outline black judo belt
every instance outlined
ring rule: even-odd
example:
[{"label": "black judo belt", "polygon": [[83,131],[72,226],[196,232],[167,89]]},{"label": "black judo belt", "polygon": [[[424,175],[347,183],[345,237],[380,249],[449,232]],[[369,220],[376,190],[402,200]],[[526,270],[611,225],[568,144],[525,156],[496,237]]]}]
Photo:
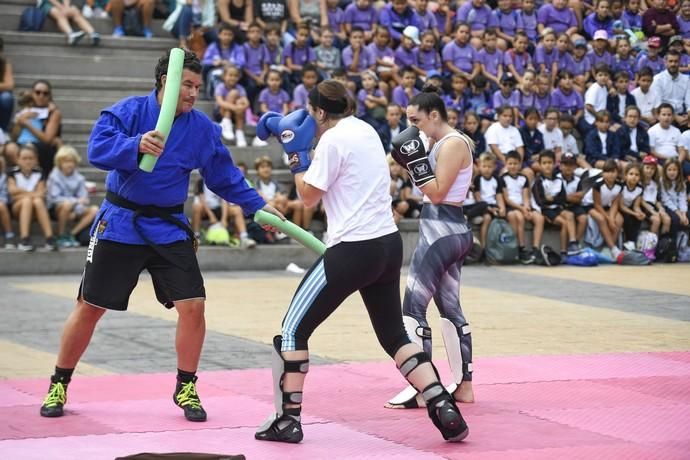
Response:
[{"label": "black judo belt", "polygon": [[105,198],[110,202],[116,206],[134,211],[132,219],[133,226],[138,235],[159,255],[171,263],[186,271],[189,269],[189,263],[184,264],[174,258],[167,252],[165,248],[155,243],[148,238],[138,223],[139,217],[157,218],[174,225],[184,231],[189,237],[196,248],[196,238],[191,228],[186,224],[175,217],[174,214],[179,214],[184,212],[184,204],[168,207],[161,207],[153,205],[141,205],[126,199],[111,191],[107,191]]}]

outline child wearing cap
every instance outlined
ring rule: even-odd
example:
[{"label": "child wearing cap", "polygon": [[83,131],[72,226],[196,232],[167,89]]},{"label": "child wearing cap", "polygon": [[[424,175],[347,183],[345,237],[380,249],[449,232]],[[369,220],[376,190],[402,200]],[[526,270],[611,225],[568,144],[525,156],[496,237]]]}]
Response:
[{"label": "child wearing cap", "polygon": [[588,212],[581,204],[585,193],[580,186],[580,178],[575,173],[578,162],[578,155],[570,151],[566,151],[561,157],[561,161],[559,167],[560,171],[557,176],[563,181],[566,197],[564,209],[570,211],[574,217],[576,226],[575,241],[581,241],[584,236],[587,226]]},{"label": "child wearing cap", "polygon": [[592,76],[596,79],[594,73],[598,65],[602,64],[606,64],[609,69],[611,69],[613,62],[613,57],[609,51],[608,33],[604,30],[599,30],[594,33],[594,39],[592,42],[592,50],[586,54],[590,61],[592,72]]},{"label": "child wearing cap", "polygon": [[503,53],[497,49],[497,31],[494,29],[486,29],[483,36],[484,46],[478,53],[478,59],[481,65],[481,72],[488,80],[492,82],[492,86],[499,87],[501,83],[501,78],[504,74],[503,67]]},{"label": "child wearing cap", "polygon": [[574,41],[574,46],[572,52],[572,57],[571,70],[574,76],[574,83],[578,92],[583,95],[587,88],[587,84],[591,75],[591,63],[587,55],[587,41],[583,38],[579,38]]},{"label": "child wearing cap", "polygon": [[511,123],[518,127],[519,116],[518,118],[519,93],[515,88],[517,81],[509,72],[502,75],[500,82],[499,89],[493,93],[492,100],[493,107],[510,106],[512,113],[512,118]]},{"label": "child wearing cap", "polygon": [[532,194],[535,202],[545,221],[560,228],[560,244],[561,254],[575,254],[580,250],[576,238],[576,228],[574,214],[565,208],[567,196],[564,181],[555,174],[556,154],[548,149],[541,152],[538,157],[538,161],[540,172],[535,179],[532,188]]},{"label": "child wearing cap", "polygon": [[417,57],[417,53],[415,53],[415,47],[421,43],[419,37],[419,30],[413,26],[408,26],[404,29],[399,45],[394,54],[395,59],[395,63],[399,68],[410,67],[419,75],[421,75],[421,70],[419,67]]},{"label": "child wearing cap", "polygon": [[641,206],[646,215],[646,219],[650,226],[649,230],[659,236],[667,234],[670,230],[671,224],[671,219],[660,200],[659,179],[660,174],[656,157],[652,155],[646,155],[642,161],[643,174],[642,178],[643,192]]},{"label": "child wearing cap", "polygon": [[647,45],[647,49],[646,53],[641,53],[638,57],[636,68],[637,68],[638,72],[645,67],[650,67],[655,75],[661,72],[665,69],[665,64],[663,59],[660,55],[662,41],[661,41],[660,37],[655,36],[648,38]]},{"label": "child wearing cap", "polygon": [[362,87],[357,94],[357,108],[356,113],[357,117],[368,123],[375,128],[377,132],[381,132],[382,125],[385,121],[386,109],[388,102],[384,94],[378,87],[378,78],[374,72],[370,70],[365,70],[361,76]]}]

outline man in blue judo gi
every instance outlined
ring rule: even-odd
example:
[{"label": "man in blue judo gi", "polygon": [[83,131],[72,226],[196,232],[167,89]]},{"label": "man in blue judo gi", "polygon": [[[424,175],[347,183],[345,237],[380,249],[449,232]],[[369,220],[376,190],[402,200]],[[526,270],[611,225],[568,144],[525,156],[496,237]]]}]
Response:
[{"label": "man in blue judo gi", "polygon": [[[195,251],[196,240],[183,211],[189,188],[190,173],[198,168],[206,185],[219,196],[242,207],[247,215],[262,209],[285,219],[278,211],[267,205],[257,192],[248,185],[220,139],[220,128],[204,114],[193,109],[202,83],[200,62],[193,53],[186,51],[175,118],[169,135],[163,144],[163,135],[155,129],[163,98],[169,57],[169,51],[159,60],[155,70],[156,88],[147,96],[129,97],[102,111],[92,130],[88,145],[88,159],[94,166],[109,171],[106,181],[107,194],[91,230],[91,239],[75,308],[65,324],[54,374],[40,412],[45,417],[63,416],[67,388],[74,370],[90,341],[97,322],[107,310],[127,310],[129,297],[144,269],[150,273],[158,301],[168,308],[175,308],[178,313],[176,344],[178,360],[177,383],[173,398],[189,421],[205,421],[207,416],[196,390],[196,374],[205,334],[205,290]],[[159,157],[151,174],[138,168],[143,153]]]}]

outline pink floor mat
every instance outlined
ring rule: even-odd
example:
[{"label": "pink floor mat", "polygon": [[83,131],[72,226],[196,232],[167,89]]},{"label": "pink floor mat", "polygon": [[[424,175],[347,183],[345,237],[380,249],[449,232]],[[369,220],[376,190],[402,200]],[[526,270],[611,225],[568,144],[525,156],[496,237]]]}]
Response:
[{"label": "pink floor mat", "polygon": [[[293,458],[308,459],[467,459],[543,459],[564,458],[687,459],[690,448],[690,353],[670,353],[630,353],[571,356],[531,356],[476,359],[474,384],[477,403],[460,406],[470,427],[470,435],[464,443],[446,444],[428,419],[425,410],[388,410],[382,405],[405,384],[391,362],[312,366],[305,388],[304,423],[305,441],[296,446],[254,441],[253,432],[272,410],[270,369],[254,369],[200,373],[199,391],[210,418],[206,423],[187,423],[172,402],[173,374],[121,375],[77,378],[70,386],[66,417],[59,419],[42,419],[37,412],[47,386],[46,379],[0,380],[0,406],[4,415],[0,430],[0,451],[2,458],[44,459],[48,450],[51,458],[107,459],[144,451],[164,452],[183,451],[242,453],[250,459]],[[442,375],[448,375],[446,363],[438,362]]]}]

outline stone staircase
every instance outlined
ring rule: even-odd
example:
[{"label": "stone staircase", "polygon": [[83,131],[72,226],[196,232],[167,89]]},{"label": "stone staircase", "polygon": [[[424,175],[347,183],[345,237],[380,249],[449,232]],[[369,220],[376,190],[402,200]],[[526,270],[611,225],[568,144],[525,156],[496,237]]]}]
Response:
[{"label": "stone staircase", "polygon": [[[102,34],[101,46],[91,47],[85,39],[76,47],[66,46],[64,35],[60,33],[52,20],[46,19],[43,30],[38,33],[17,32],[21,12],[28,6],[35,5],[35,0],[0,0],[0,34],[4,41],[4,54],[13,66],[16,85],[15,94],[30,89],[36,79],[47,79],[53,87],[53,98],[63,115],[62,138],[65,143],[73,145],[84,158],[80,169],[87,179],[97,184],[97,190],[92,197],[92,202],[99,203],[104,195],[105,172],[89,165],[86,159],[86,146],[92,126],[102,109],[125,97],[150,93],[154,85],[154,68],[158,59],[168,48],[176,46],[176,41],[162,29],[162,20],[154,20],[152,27],[155,37],[149,40],[137,37],[111,38],[112,24],[109,19],[90,19],[95,29]],[[202,267],[206,269],[283,269],[291,260],[305,266],[315,257],[297,244],[289,247],[261,247],[251,254],[240,254],[242,250],[206,248],[199,253]],[[83,265],[83,249],[73,249],[59,252],[26,254],[15,251],[0,251],[0,274],[80,272]],[[253,163],[258,156],[269,155],[276,166],[275,177],[282,182],[291,182],[291,174],[283,167],[281,146],[274,142],[264,148],[239,148],[229,145],[234,161],[243,162],[250,168],[249,177],[254,177]],[[195,107],[211,116],[213,102],[200,100]],[[195,172],[191,185],[199,176]],[[227,251],[235,255],[227,258]],[[191,195],[186,207],[191,204]]]}]

